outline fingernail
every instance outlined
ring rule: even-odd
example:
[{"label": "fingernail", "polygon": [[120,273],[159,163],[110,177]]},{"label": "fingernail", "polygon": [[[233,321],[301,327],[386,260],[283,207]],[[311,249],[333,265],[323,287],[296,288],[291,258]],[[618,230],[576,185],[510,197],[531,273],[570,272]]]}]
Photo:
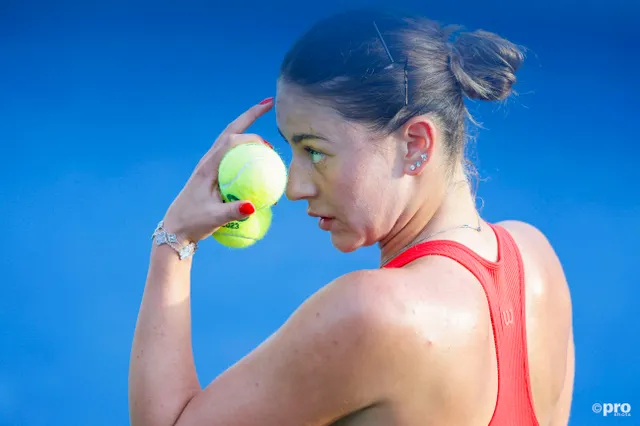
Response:
[{"label": "fingernail", "polygon": [[258,104],[262,105],[265,105],[271,103],[273,101],[273,97],[270,97],[265,99]]},{"label": "fingernail", "polygon": [[272,149],[274,149],[272,145],[268,142],[265,140],[262,141],[266,144],[266,145]]},{"label": "fingernail", "polygon": [[244,215],[250,215],[254,213],[255,212],[255,208],[254,207],[251,203],[247,202],[240,205],[239,210],[240,213]]}]

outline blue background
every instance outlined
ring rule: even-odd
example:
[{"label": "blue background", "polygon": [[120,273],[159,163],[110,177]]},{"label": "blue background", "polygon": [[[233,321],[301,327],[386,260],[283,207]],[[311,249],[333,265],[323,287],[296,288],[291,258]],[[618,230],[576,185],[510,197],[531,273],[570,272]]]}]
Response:
[{"label": "blue background", "polygon": [[[0,0],[0,141],[4,156],[0,172],[2,297],[0,303],[0,425],[128,425],[127,374],[130,346],[147,270],[151,232],[203,154],[224,126],[252,104],[273,95],[279,64],[290,43],[318,18],[338,10],[373,2],[353,1],[342,7],[336,2],[235,2],[222,6],[210,1],[44,2]],[[503,105],[470,103],[471,111],[485,127],[477,134],[476,163],[484,179],[480,188],[486,220],[519,219],[533,223],[547,233],[564,265],[573,295],[577,352],[577,369],[571,425],[635,424],[640,415],[637,304],[640,297],[637,273],[640,207],[640,192],[636,185],[638,72],[639,6],[631,0],[505,2],[463,0],[455,2],[407,2],[403,7],[441,21],[490,30],[530,49],[516,89],[521,94]],[[246,252],[231,251],[210,240],[202,242],[193,270],[193,337],[198,372],[204,385],[274,331],[302,301],[327,282],[351,269],[377,267],[378,252],[374,246],[346,255],[333,250],[328,237],[305,212],[306,204],[282,200],[276,208],[273,226],[267,238]],[[290,153],[277,134],[273,111],[249,129],[272,142],[288,161]],[[631,419],[604,418],[590,410],[594,402],[627,402],[633,406]]]}]

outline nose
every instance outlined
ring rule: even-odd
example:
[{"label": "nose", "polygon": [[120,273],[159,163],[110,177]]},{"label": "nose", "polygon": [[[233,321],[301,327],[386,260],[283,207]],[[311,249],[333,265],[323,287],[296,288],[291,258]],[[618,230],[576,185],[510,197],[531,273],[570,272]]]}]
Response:
[{"label": "nose", "polygon": [[286,189],[286,195],[289,200],[294,201],[302,200],[312,198],[316,195],[317,191],[316,187],[313,182],[310,168],[304,166],[300,164],[293,158],[290,164]]}]

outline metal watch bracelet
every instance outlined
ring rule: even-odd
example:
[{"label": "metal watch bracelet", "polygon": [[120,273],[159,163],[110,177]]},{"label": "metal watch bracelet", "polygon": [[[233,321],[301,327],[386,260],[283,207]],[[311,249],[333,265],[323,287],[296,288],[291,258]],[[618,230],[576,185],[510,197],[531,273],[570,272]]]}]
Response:
[{"label": "metal watch bracelet", "polygon": [[172,249],[178,253],[180,261],[193,255],[197,249],[197,243],[193,242],[190,242],[181,247],[178,242],[179,240],[176,234],[170,233],[165,229],[163,221],[160,221],[157,226],[152,236],[152,240],[154,239],[157,246],[165,244],[169,245]]}]

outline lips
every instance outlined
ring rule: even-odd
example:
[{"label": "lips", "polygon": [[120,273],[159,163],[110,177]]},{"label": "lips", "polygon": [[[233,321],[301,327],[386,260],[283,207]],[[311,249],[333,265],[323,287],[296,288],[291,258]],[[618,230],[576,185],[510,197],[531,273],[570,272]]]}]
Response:
[{"label": "lips", "polygon": [[324,215],[319,213],[317,213],[311,210],[307,210],[307,212],[309,216],[324,219],[333,219],[334,217],[328,215]]},{"label": "lips", "polygon": [[325,231],[329,231],[333,222],[334,219],[333,218],[321,217],[319,220],[319,224],[318,224],[320,228],[321,229]]},{"label": "lips", "polygon": [[319,220],[318,224],[321,229],[327,231],[331,228],[331,225],[334,219],[334,217],[330,216],[326,216],[322,214],[316,213],[310,210],[308,210],[308,215],[312,217],[318,218]]}]

